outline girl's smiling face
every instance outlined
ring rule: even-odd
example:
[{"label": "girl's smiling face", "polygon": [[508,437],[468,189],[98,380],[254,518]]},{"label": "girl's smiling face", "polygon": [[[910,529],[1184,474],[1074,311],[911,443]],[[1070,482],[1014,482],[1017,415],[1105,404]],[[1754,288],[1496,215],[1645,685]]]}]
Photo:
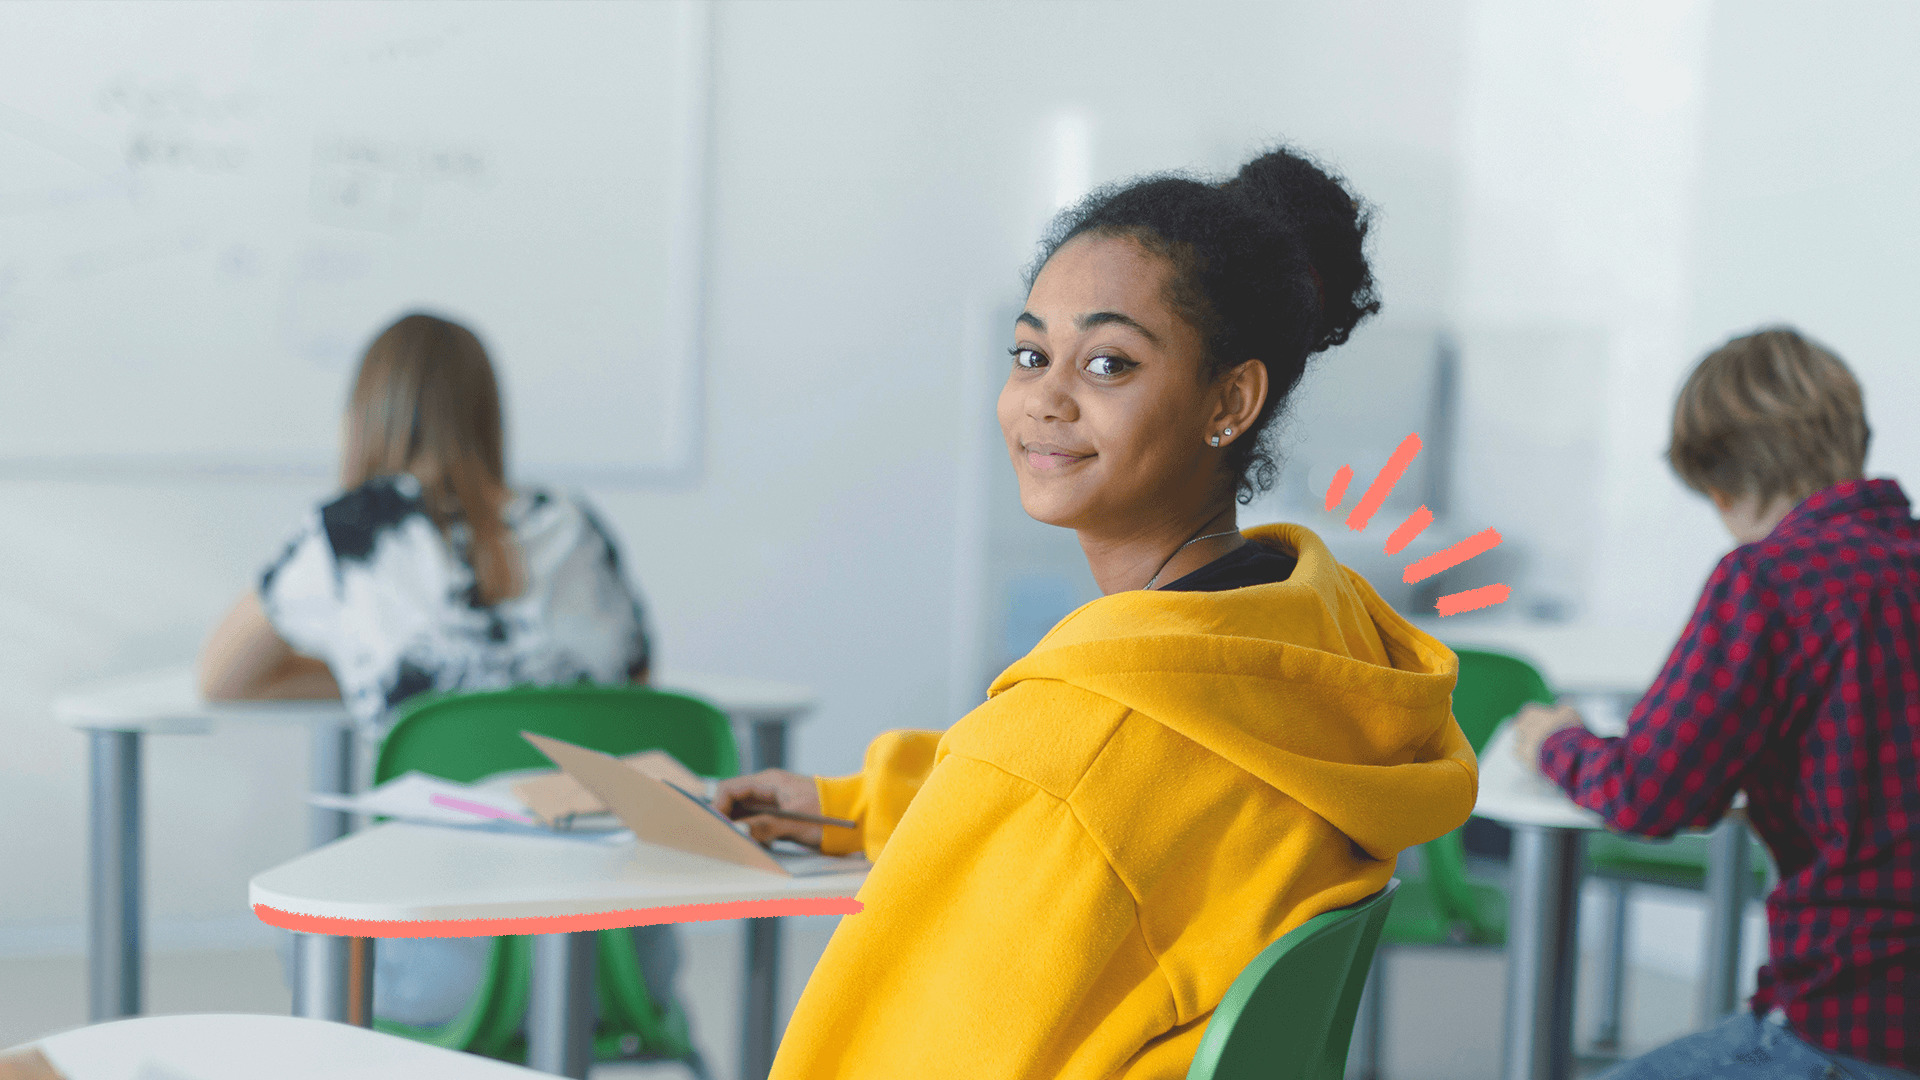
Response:
[{"label": "girl's smiling face", "polygon": [[[1208,442],[1265,398],[1265,370],[1249,375],[1244,366],[1220,381],[1206,377],[1202,335],[1169,303],[1169,262],[1130,238],[1086,235],[1061,246],[1036,277],[1025,309],[1016,321],[1012,370],[999,398],[998,414],[1027,514],[1042,522],[1114,539],[1154,527],[1230,497],[1232,483],[1218,465],[1221,452]],[[1258,383],[1256,399],[1246,401],[1249,380]]]}]

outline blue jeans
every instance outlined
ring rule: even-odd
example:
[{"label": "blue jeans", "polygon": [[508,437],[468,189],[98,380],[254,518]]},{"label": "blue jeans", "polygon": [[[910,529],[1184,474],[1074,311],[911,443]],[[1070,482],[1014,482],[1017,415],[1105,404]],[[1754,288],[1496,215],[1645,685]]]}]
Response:
[{"label": "blue jeans", "polygon": [[1920,1080],[1907,1071],[1838,1055],[1807,1043],[1778,1021],[1741,1012],[1704,1031],[1687,1036],[1633,1060],[1619,1064],[1596,1080],[1854,1080]]},{"label": "blue jeans", "polygon": [[[383,939],[376,946],[374,973],[374,1016],[415,1025],[434,1025],[452,1020],[466,1008],[481,980],[493,942],[490,938]],[[649,996],[662,1010],[670,1010],[675,1002],[674,980],[680,962],[677,931],[671,924],[633,927],[634,946]]]},{"label": "blue jeans", "polygon": [[[416,1026],[441,1025],[459,1016],[470,1003],[486,971],[492,938],[400,938],[380,940],[376,945],[374,977],[374,1016]],[[662,1010],[671,1009],[676,1000],[674,982],[680,960],[677,930],[669,924],[633,928],[635,950],[649,995]],[[293,934],[282,934],[282,961],[291,980]]]}]

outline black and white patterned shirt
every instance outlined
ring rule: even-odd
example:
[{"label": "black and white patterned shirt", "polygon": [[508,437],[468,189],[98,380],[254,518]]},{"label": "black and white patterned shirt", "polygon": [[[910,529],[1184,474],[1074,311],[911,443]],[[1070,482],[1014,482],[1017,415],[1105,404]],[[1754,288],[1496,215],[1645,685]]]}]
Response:
[{"label": "black and white patterned shirt", "polygon": [[526,583],[520,594],[490,607],[478,601],[463,525],[444,536],[426,513],[416,478],[405,474],[374,479],[320,507],[260,577],[259,598],[271,625],[296,652],[326,661],[352,714],[363,725],[383,730],[394,706],[420,692],[579,682],[621,683],[648,669],[650,646],[641,603],[624,578],[614,542],[581,499],[538,490],[516,491],[503,515],[520,552]]}]

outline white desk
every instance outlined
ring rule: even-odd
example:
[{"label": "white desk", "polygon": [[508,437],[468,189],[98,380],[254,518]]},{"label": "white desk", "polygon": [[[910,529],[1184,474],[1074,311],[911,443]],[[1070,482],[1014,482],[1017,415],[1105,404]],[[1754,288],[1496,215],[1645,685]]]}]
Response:
[{"label": "white desk", "polygon": [[159,1076],[211,1080],[371,1080],[392,1077],[430,1077],[447,1080],[532,1080],[542,1074],[514,1065],[340,1024],[264,1015],[183,1015],[132,1019],[84,1027],[48,1037],[33,1043],[68,1080],[153,1080]]},{"label": "white desk", "polygon": [[[1479,789],[1474,814],[1509,826],[1514,831],[1509,901],[1508,976],[1502,1080],[1565,1080],[1573,1074],[1572,1026],[1578,952],[1578,904],[1585,867],[1585,833],[1605,827],[1599,815],[1573,803],[1558,786],[1522,764],[1514,753],[1510,725],[1501,725],[1479,756]],[[1708,946],[1703,972],[1704,990],[1699,1016],[1702,1028],[1736,1009],[1741,919],[1750,873],[1744,815],[1736,811],[1712,831],[1708,869]],[[1621,977],[1616,956],[1601,991],[1617,1025]],[[1612,931],[1616,951],[1624,931],[1625,893],[1616,889]]]},{"label": "white desk", "polygon": [[[89,908],[89,1018],[98,1022],[141,1012],[142,922],[142,741],[145,735],[204,735],[224,723],[308,726],[312,743],[310,789],[343,793],[351,776],[352,730],[348,713],[340,701],[207,702],[198,695],[192,669],[181,667],[96,684],[56,700],[54,714],[61,723],[86,731],[89,738]],[[345,832],[347,815],[316,810],[310,818],[310,843],[321,843]]]},{"label": "white desk", "polygon": [[1603,827],[1599,816],[1572,803],[1553,783],[1523,766],[1513,753],[1511,728],[1504,724],[1489,740],[1480,757],[1480,781],[1474,815],[1503,823],[1512,829],[1507,952],[1508,976],[1501,1080],[1566,1080],[1571,1076],[1573,1011],[1578,949],[1578,901],[1585,867],[1584,832]]},{"label": "white desk", "polygon": [[[388,823],[360,831],[256,876],[249,885],[250,902],[263,922],[304,933],[353,938],[532,934],[535,938],[534,982],[528,1014],[529,1064],[564,1075],[582,1078],[591,1057],[593,930],[652,924],[804,914],[852,914],[862,909],[854,896],[866,873],[785,877],[649,845]],[[344,954],[330,973],[342,998],[351,977],[368,997],[376,952],[353,973]],[[776,973],[769,967],[750,972],[750,979],[770,980]],[[756,992],[770,1001],[775,988],[766,984]]]},{"label": "white desk", "polygon": [[[312,732],[311,791],[347,793],[352,777],[353,724],[340,701],[208,702],[198,695],[193,669],[183,666],[87,686],[54,702],[58,721],[87,732],[90,740],[89,1017],[96,1021],[138,1014],[141,1009],[142,836],[141,749],[143,736],[207,734],[222,724],[306,725]],[[730,715],[748,770],[784,766],[788,727],[814,706],[814,694],[804,687],[758,680],[669,672],[655,677],[654,685],[702,697]],[[751,985],[776,984],[780,933],[777,919],[756,919],[747,924],[747,961]],[[743,1052],[749,1065],[771,1062],[774,1001],[754,999],[754,1011]],[[346,834],[348,814],[316,809],[310,812],[310,845],[318,846]]]}]

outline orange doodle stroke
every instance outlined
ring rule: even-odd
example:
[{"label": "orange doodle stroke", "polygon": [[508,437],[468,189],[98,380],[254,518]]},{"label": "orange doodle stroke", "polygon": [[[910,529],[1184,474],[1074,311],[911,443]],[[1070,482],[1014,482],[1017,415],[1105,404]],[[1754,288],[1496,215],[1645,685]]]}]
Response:
[{"label": "orange doodle stroke", "polygon": [[[1418,432],[1410,433],[1396,448],[1345,521],[1348,529],[1363,532],[1423,448]],[[1414,561],[1405,568],[1402,579],[1410,585],[1457,566],[1499,546],[1503,539],[1498,531],[1490,527],[1454,545]],[[1509,586],[1498,583],[1440,596],[1434,608],[1441,617],[1501,604],[1511,597]],[[1383,547],[1384,554],[1397,555],[1434,523],[1434,513],[1423,504],[1392,530]],[[1326,492],[1324,504],[1327,513],[1334,513],[1344,500],[1353,476],[1352,467],[1343,464],[1335,473]]]}]

